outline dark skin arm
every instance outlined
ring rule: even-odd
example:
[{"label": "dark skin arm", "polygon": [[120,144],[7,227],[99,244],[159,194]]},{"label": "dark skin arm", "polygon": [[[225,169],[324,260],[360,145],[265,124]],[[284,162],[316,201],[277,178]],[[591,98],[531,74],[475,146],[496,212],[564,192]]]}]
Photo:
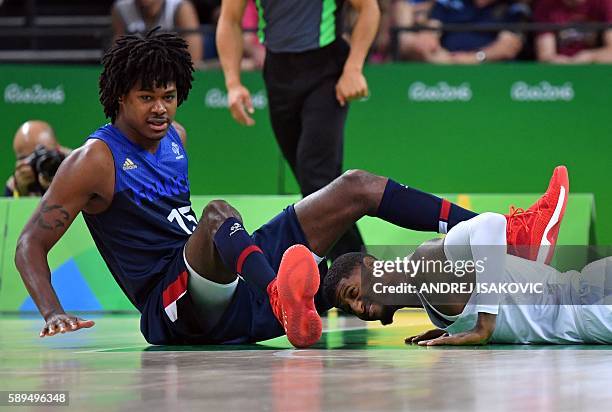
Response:
[{"label": "dark skin arm", "polygon": [[446,330],[438,329],[436,328],[417,335],[412,336],[405,339],[405,344],[416,344],[423,341],[434,339],[446,334]]},{"label": "dark skin arm", "polygon": [[477,321],[475,326],[472,330],[451,335],[440,329],[431,330],[421,335],[408,338],[404,341],[408,344],[415,343],[421,346],[459,345],[483,345],[487,343],[491,337],[495,329],[496,315],[482,312],[479,312]]},{"label": "dark skin arm", "polygon": [[107,146],[100,141],[90,141],[81,148],[77,149],[62,163],[51,185],[23,230],[18,241],[15,257],[16,266],[27,289],[45,320],[45,324],[40,333],[41,337],[92,327],[95,323],[66,314],[59,301],[51,283],[51,273],[47,258],[48,253],[64,234],[79,213],[83,211],[94,214],[106,209],[112,199],[114,187],[114,166],[112,156]]},{"label": "dark skin arm", "polygon": [[[479,311],[476,324],[472,330],[450,336],[446,331],[439,329],[430,330],[420,335],[410,337],[405,339],[406,344],[418,344],[422,346],[453,345],[482,345],[487,343],[493,334],[496,324],[496,315]],[[427,295],[429,301],[441,302],[435,305],[436,309],[448,315],[456,315],[462,312],[470,298],[470,294],[451,294],[433,295]],[[424,243],[412,255],[412,259],[423,259],[427,261],[446,261],[443,239],[435,239]],[[451,274],[445,279],[443,273],[431,272],[419,272],[430,279],[436,279],[446,283],[450,283],[457,280],[456,274]],[[475,282],[475,275],[473,271],[463,276],[463,281]],[[448,303],[443,305],[444,298],[449,298]]]}]

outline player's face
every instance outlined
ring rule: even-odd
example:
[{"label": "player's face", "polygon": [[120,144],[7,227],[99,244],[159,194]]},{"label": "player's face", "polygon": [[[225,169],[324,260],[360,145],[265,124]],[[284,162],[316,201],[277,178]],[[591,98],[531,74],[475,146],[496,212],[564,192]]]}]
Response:
[{"label": "player's face", "polygon": [[[337,291],[337,307],[348,313],[352,313],[362,320],[369,321],[379,321],[384,325],[393,323],[393,316],[396,310],[393,306],[384,305],[376,301],[366,294],[362,289],[362,276],[370,276],[371,265],[366,263],[364,267],[358,266],[354,268],[350,276],[341,280],[339,283]],[[370,256],[365,258],[371,260]],[[362,270],[367,272],[362,274]]]},{"label": "player's face", "polygon": [[170,83],[164,87],[155,87],[151,89],[144,89],[138,85],[130,90],[128,94],[121,99],[120,104],[119,117],[129,130],[139,138],[148,141],[159,141],[164,137],[175,115],[177,107],[177,92],[175,83]]}]

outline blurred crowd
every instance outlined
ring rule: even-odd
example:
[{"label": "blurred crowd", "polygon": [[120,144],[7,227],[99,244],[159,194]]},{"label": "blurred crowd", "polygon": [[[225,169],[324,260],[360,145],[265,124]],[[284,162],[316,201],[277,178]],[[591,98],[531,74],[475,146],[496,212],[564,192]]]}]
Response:
[{"label": "blurred crowd", "polygon": [[[218,58],[215,39],[215,27],[220,14],[221,0],[116,0],[111,9],[113,32],[115,37],[122,34],[132,32],[143,32],[160,25],[164,30],[174,30],[183,32],[196,66],[206,67],[205,61],[214,66]],[[259,16],[254,0],[248,0],[243,20],[244,34],[244,58],[242,64],[244,70],[259,69],[263,66],[265,50],[258,40],[257,32]]]},{"label": "blurred crowd", "polygon": [[[491,61],[514,60],[533,60],[560,64],[612,62],[612,31],[604,26],[612,23],[612,0],[378,0],[382,16],[377,38],[372,47],[369,58],[370,63],[386,62],[391,60],[418,61],[442,64],[475,64]],[[130,32],[140,32],[157,26],[182,32],[188,42],[194,60],[200,68],[218,67],[215,37],[215,28],[220,14],[221,0],[101,0],[93,4],[85,1],[49,0],[0,0],[0,16],[11,15],[11,10],[26,10],[26,4],[36,4],[36,10],[56,10],[60,13],[74,9],[78,5],[87,10],[87,14],[110,13],[114,36]],[[263,65],[265,51],[259,40],[258,31],[261,20],[254,0],[247,0],[243,21],[244,33],[244,50],[243,69],[260,69]],[[350,34],[355,14],[351,9],[350,1],[336,1],[343,6],[344,31]],[[526,27],[525,23],[540,24],[540,27]],[[600,27],[588,27],[589,23],[599,23]]]},{"label": "blurred crowd", "polygon": [[[612,62],[612,30],[570,27],[559,30],[524,31],[516,24],[525,23],[539,23],[563,25],[589,23],[612,23],[612,0],[379,0],[382,17],[378,35],[370,53],[369,62],[383,62],[394,59],[442,64],[477,64],[489,61],[519,60],[534,60],[553,63],[601,63]],[[214,28],[219,15],[220,0],[116,0],[112,10],[114,33],[119,34],[130,31],[141,31],[159,24],[168,29],[184,30],[195,61],[213,61],[217,58]],[[265,53],[257,34],[259,17],[254,0],[248,0],[243,21],[244,33],[243,69],[257,69],[262,67]],[[345,2],[345,31],[350,32],[353,18],[349,2]],[[204,25],[210,29],[198,32],[199,25]],[[482,30],[487,24],[495,30]]]},{"label": "blurred crowd", "polygon": [[[382,6],[387,20],[381,30],[374,52],[383,60],[387,58],[390,41],[388,33],[395,27],[421,27],[419,31],[399,31],[397,41],[397,57],[402,60],[412,60],[443,64],[478,64],[483,62],[522,59],[553,63],[601,63],[612,62],[612,30],[584,30],[575,27],[556,30],[521,31],[519,27],[522,23],[539,23],[543,25],[564,25],[590,23],[612,24],[612,0],[390,0],[381,0],[387,4]],[[487,25],[498,28],[494,31],[478,30]],[[504,24],[508,27],[499,30]]]}]

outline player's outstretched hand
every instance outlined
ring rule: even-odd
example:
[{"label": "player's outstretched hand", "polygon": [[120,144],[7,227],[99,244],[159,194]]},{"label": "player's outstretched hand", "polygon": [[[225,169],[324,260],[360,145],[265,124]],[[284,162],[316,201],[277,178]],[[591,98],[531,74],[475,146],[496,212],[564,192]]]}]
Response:
[{"label": "player's outstretched hand", "polygon": [[482,345],[487,343],[488,337],[476,329],[465,332],[459,333],[455,335],[450,335],[446,333],[439,337],[427,340],[422,340],[418,342],[418,345],[423,346],[458,345]]},{"label": "player's outstretched hand", "polygon": [[416,344],[422,341],[429,340],[439,337],[445,334],[446,333],[444,330],[440,329],[434,329],[425,332],[421,334],[409,337],[405,339],[405,343],[408,344]]},{"label": "player's outstretched hand", "polygon": [[65,314],[60,314],[52,315],[46,322],[39,335],[41,338],[47,336],[54,336],[54,334],[72,332],[82,328],[91,328],[96,324],[90,320],[85,320],[78,317],[69,315],[64,313]]},{"label": "player's outstretched hand", "polygon": [[250,94],[247,88],[240,84],[235,86],[228,88],[228,104],[232,117],[239,123],[243,125],[250,126],[254,125],[255,121],[250,115],[254,113],[254,108]]}]

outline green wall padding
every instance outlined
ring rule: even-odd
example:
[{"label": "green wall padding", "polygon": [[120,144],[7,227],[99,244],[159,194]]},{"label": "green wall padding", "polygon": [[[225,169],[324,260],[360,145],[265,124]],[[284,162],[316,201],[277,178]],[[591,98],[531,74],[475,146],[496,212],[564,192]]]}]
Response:
[{"label": "green wall padding", "polygon": [[[91,237],[81,216],[79,216],[60,241],[52,250],[48,259],[53,272],[72,259],[79,270],[82,277],[101,305],[100,310],[134,310],[131,305],[111,276],[98,253]],[[27,292],[14,265],[14,255],[17,239],[22,229],[40,200],[31,198],[29,199],[0,199],[0,228],[6,229],[0,241],[4,248],[0,250],[2,258],[0,269],[0,311],[18,311],[28,296]],[[192,207],[198,216],[206,204],[213,199],[222,198],[226,200],[240,211],[247,229],[252,232],[268,221],[288,205],[298,200],[298,196],[229,196],[192,196]],[[570,196],[563,225],[559,237],[559,245],[588,245],[594,207],[593,196],[588,194],[576,194]],[[372,218],[365,218],[358,223],[367,245],[416,245],[435,236],[435,234],[414,232],[395,227],[383,221]],[[448,195],[447,198],[479,212],[488,211],[506,213],[510,204],[520,207],[528,207],[539,196],[522,194],[490,195]]]},{"label": "green wall padding", "polygon": [[[488,193],[538,193],[543,191],[554,165],[568,165],[574,193],[594,193],[598,208],[597,241],[602,245],[612,244],[612,206],[610,155],[612,151],[612,123],[609,118],[612,99],[612,69],[607,65],[563,66],[522,63],[477,66],[436,66],[421,64],[392,64],[366,67],[371,96],[366,102],[353,102],[348,118],[345,143],[345,168],[359,168],[390,176],[407,184],[437,192]],[[254,96],[256,125],[249,128],[236,125],[225,106],[226,98],[222,73],[218,71],[197,72],[189,99],[178,111],[177,119],[188,129],[192,192],[199,194],[276,194],[297,193],[297,185],[279,152],[269,125],[266,95],[260,73],[243,73],[243,80]],[[0,153],[0,176],[9,176],[14,164],[10,141],[17,127],[27,119],[37,118],[52,122],[62,143],[72,147],[79,146],[88,134],[105,122],[97,94],[99,67],[12,65],[0,65],[0,115],[5,144]],[[47,95],[36,93],[39,87],[48,91]]]}]

